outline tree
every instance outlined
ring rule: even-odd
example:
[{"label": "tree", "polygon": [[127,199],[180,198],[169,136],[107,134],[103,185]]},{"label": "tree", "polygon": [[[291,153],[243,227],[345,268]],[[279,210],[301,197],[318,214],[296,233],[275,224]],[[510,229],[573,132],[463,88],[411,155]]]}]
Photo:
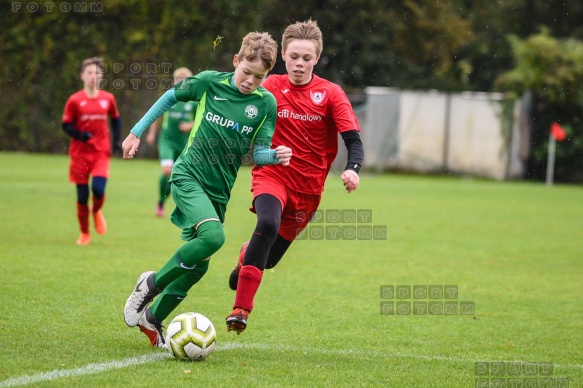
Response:
[{"label": "tree", "polygon": [[[162,81],[171,79],[171,67],[187,66],[196,71],[212,68],[222,70],[232,70],[232,56],[240,46],[241,40],[246,32],[258,29],[259,19],[248,17],[253,9],[259,9],[260,1],[233,2],[228,0],[219,0],[201,5],[190,3],[186,9],[183,1],[147,2],[139,0],[109,0],[105,2],[43,2],[21,3],[19,8],[7,1],[0,6],[0,21],[4,27],[0,39],[0,87],[3,92],[0,96],[0,119],[3,124],[0,128],[0,149],[63,152],[69,144],[68,138],[60,129],[60,117],[67,97],[80,88],[79,67],[82,59],[94,56],[104,56],[107,65],[105,89],[113,92],[118,100],[125,131],[145,110],[161,92],[160,87]],[[225,37],[215,51],[213,44],[218,35]],[[146,80],[157,81],[157,87],[148,87]],[[149,72],[155,68],[157,73]]]},{"label": "tree", "polygon": [[529,178],[543,181],[545,174],[548,141],[550,126],[553,121],[557,121],[564,125],[568,135],[567,141],[559,143],[556,158],[555,180],[566,182],[583,182],[583,132],[579,129],[583,123],[583,61],[583,42],[573,39],[559,39],[549,36],[549,29],[544,29],[539,33],[531,36],[524,40],[514,36],[509,37],[514,57],[515,67],[498,77],[495,85],[498,90],[507,92],[510,98],[517,98],[529,91],[533,94],[533,105],[534,109],[531,136],[532,151],[528,171]]},{"label": "tree", "polygon": [[[549,36],[583,39],[583,4],[578,0],[564,0],[559,3],[542,0],[517,0],[481,2],[466,0],[435,1],[431,0],[323,0],[290,2],[282,0],[218,0],[206,3],[182,0],[152,1],[135,0],[77,1],[56,0],[52,2],[0,2],[0,22],[3,28],[0,36],[0,119],[0,149],[63,152],[69,143],[68,138],[60,129],[60,118],[66,98],[81,87],[79,65],[82,59],[97,55],[104,57],[108,65],[106,89],[115,94],[120,106],[124,133],[136,121],[162,92],[160,85],[171,78],[168,67],[188,66],[195,72],[211,68],[227,71],[232,69],[232,57],[238,48],[245,33],[252,30],[269,31],[279,43],[285,27],[290,23],[311,18],[317,20],[324,33],[324,53],[314,72],[343,86],[347,92],[361,92],[365,86],[387,86],[405,89],[419,89],[491,91],[499,74],[512,68],[512,47],[506,36],[511,33],[521,40],[537,31],[541,24],[548,24]],[[273,72],[285,73],[284,63],[279,59]],[[218,35],[223,37],[218,46],[212,45]],[[153,66],[158,72],[149,72]]]},{"label": "tree", "polygon": [[[453,68],[455,53],[473,39],[469,22],[456,14],[455,2],[437,2],[426,0],[410,0],[398,1],[376,0],[351,1],[343,0],[320,0],[313,3],[295,3],[290,7],[287,1],[273,0],[267,2],[262,11],[263,25],[272,26],[268,29],[279,37],[287,25],[296,21],[303,21],[310,17],[318,22],[324,36],[324,51],[316,72],[322,76],[349,88],[363,88],[367,86],[387,86],[403,88],[434,88],[461,89],[461,84]],[[275,71],[284,72],[283,64],[279,63]]]}]

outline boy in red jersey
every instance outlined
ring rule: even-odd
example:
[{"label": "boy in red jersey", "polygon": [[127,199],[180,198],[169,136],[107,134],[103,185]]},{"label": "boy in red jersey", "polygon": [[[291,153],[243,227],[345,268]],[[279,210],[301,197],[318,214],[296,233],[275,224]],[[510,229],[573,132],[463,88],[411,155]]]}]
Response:
[{"label": "boy in red jersey", "polygon": [[91,190],[93,194],[93,205],[91,209],[93,216],[96,230],[98,234],[105,234],[107,230],[106,220],[103,215],[102,209],[105,199],[105,186],[109,175],[111,151],[111,141],[107,118],[111,118],[114,146],[117,150],[121,150],[120,139],[120,132],[121,124],[115,98],[111,93],[98,89],[103,76],[103,68],[104,64],[101,58],[94,57],[87,59],[82,62],[80,75],[84,85],[83,89],[71,95],[65,105],[62,121],[62,128],[71,138],[69,151],[70,159],[69,178],[72,183],[76,184],[77,194],[77,216],[81,232],[76,244],[83,245],[89,244],[91,239],[89,227],[89,177],[92,176]]},{"label": "boy in red jersey", "polygon": [[253,211],[257,214],[257,224],[250,241],[243,244],[237,265],[230,275],[229,284],[236,294],[232,312],[226,319],[228,331],[235,330],[238,334],[246,328],[248,315],[252,311],[254,298],[262,279],[264,268],[274,268],[296,237],[306,226],[317,209],[320,202],[326,177],[337,152],[337,137],[340,132],[348,151],[348,163],[341,177],[348,193],[357,190],[359,183],[358,173],[364,157],[364,152],[359,133],[359,125],[347,96],[339,86],[313,74],[313,69],[320,57],[323,45],[321,32],[315,21],[310,20],[289,25],[282,36],[282,57],[286,64],[287,75],[270,75],[261,85],[273,93],[277,101],[277,119],[273,144],[288,144],[293,148],[294,157],[287,168],[276,165],[255,167],[252,172]]}]

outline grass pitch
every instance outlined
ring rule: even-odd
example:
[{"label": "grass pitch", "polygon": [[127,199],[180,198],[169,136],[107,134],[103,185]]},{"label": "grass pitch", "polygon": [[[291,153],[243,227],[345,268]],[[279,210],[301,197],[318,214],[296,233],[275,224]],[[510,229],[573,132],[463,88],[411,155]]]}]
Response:
[{"label": "grass pitch", "polygon": [[[574,386],[583,385],[583,311],[581,304],[583,273],[583,191],[582,187],[511,182],[505,183],[473,179],[363,174],[360,189],[348,196],[336,174],[329,177],[321,206],[324,222],[310,224],[311,234],[294,243],[279,266],[265,274],[247,330],[239,336],[225,331],[224,318],[230,311],[234,295],[226,283],[242,242],[249,238],[256,218],[247,210],[251,199],[249,168],[242,168],[226,215],[227,244],[214,256],[208,273],[173,315],[187,311],[201,312],[213,321],[218,333],[218,347],[205,361],[193,363],[177,361],[162,350],[152,348],[138,329],[124,326],[122,308],[141,271],[158,269],[181,244],[180,231],[166,219],[154,217],[159,167],[156,160],[113,160],[104,211],[110,229],[104,237],[93,232],[90,246],[76,246],[77,230],[74,186],[67,181],[68,160],[65,156],[9,153],[0,153],[0,387],[24,385],[45,386],[322,386],[476,386],[481,383],[511,382],[516,379]],[[405,286],[418,291],[425,286],[453,286],[458,290],[453,302],[473,302],[475,314],[420,315],[386,307],[447,301],[403,295],[391,299],[386,286]],[[361,211],[373,218],[336,223],[335,215]],[[352,240],[341,239],[360,227],[365,233]],[[376,228],[378,234],[366,235],[367,227]]]}]

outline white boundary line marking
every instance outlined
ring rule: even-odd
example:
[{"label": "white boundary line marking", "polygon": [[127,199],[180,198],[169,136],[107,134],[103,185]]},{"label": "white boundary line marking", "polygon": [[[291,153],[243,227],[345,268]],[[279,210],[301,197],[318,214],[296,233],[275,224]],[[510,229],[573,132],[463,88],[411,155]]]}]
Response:
[{"label": "white boundary line marking", "polygon": [[0,382],[0,387],[9,387],[44,382],[66,377],[78,376],[97,373],[113,369],[120,369],[125,367],[153,362],[161,360],[171,356],[171,354],[161,353],[147,355],[129,358],[121,360],[95,364],[89,364],[83,367],[74,369],[54,370],[50,372],[45,372],[34,375],[26,375],[19,377],[12,378]]},{"label": "white boundary line marking", "polygon": [[[102,363],[89,364],[83,367],[72,369],[54,370],[50,372],[45,372],[33,375],[25,375],[8,379],[0,382],[0,387],[10,387],[45,382],[67,377],[93,374],[115,369],[120,369],[131,366],[157,362],[172,357],[169,353],[158,352],[151,354]],[[235,343],[227,343],[216,347],[215,351],[221,351],[241,348],[273,350],[284,352],[290,352],[317,353],[337,355],[383,356],[389,358],[410,358],[426,360],[438,360],[454,362],[465,362],[469,363],[478,362],[526,362],[517,360],[475,360],[467,358],[432,355],[425,355],[398,353],[387,353],[379,351],[366,351],[339,349],[313,348],[302,348],[280,345],[251,344]],[[583,369],[583,365],[577,364],[553,364],[553,368],[578,369]]]}]

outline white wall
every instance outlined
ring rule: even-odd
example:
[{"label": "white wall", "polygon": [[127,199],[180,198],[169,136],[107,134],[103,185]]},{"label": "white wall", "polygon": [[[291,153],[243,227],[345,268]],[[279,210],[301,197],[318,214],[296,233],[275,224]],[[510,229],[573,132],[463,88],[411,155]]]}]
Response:
[{"label": "white wall", "polygon": [[[454,173],[476,175],[500,180],[522,177],[528,151],[525,147],[525,137],[529,129],[525,128],[524,109],[519,103],[514,110],[514,123],[510,139],[505,141],[502,132],[502,95],[497,93],[465,93],[449,94],[436,92],[404,91],[392,88],[370,87],[366,89],[367,103],[357,111],[365,153],[364,168],[375,170],[399,169],[426,172],[450,171]],[[346,151],[343,142],[339,137],[339,155],[333,165],[334,170],[341,171],[346,163]]]},{"label": "white wall", "polygon": [[422,171],[441,169],[444,162],[443,158],[446,111],[446,100],[443,95],[433,92],[426,93],[422,92],[401,92],[401,115],[399,123],[399,151],[397,167]]}]

